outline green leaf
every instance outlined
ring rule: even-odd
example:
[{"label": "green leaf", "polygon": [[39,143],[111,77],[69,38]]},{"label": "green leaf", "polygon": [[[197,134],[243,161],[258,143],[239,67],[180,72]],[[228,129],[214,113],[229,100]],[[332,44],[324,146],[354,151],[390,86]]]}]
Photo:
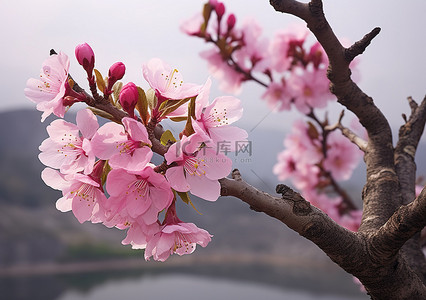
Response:
[{"label": "green leaf", "polygon": [[119,102],[119,97],[121,90],[123,86],[123,83],[119,81],[117,81],[113,86],[113,91],[114,105]]},{"label": "green leaf", "polygon": [[158,101],[158,100],[155,94],[155,90],[151,89],[147,90],[146,94],[148,105],[151,111],[155,109],[157,105]]},{"label": "green leaf", "polygon": [[169,119],[175,122],[181,122],[187,120],[187,117],[185,116],[181,117],[170,117]]},{"label": "green leaf", "polygon": [[189,204],[190,200],[188,192],[183,192],[175,191],[179,196],[182,200],[184,202],[187,204]]},{"label": "green leaf", "polygon": [[108,161],[105,161],[101,178],[101,184],[103,187],[106,182],[107,178],[107,177],[109,173],[112,169],[109,164]]},{"label": "green leaf", "polygon": [[317,129],[311,122],[307,122],[309,127],[308,128],[308,133],[307,131],[309,138],[310,136],[311,140],[315,140],[319,138],[319,134]]},{"label": "green leaf", "polygon": [[210,18],[211,14],[213,8],[212,7],[209,3],[206,3],[203,7],[203,11],[202,13],[204,21],[207,27],[207,24]]},{"label": "green leaf", "polygon": [[187,192],[182,192],[174,191],[177,193],[184,203],[191,205],[194,210],[199,214],[201,215],[203,214],[199,212],[194,205],[189,196],[189,193]]},{"label": "green leaf", "polygon": [[105,82],[101,73],[96,69],[94,69],[95,74],[96,78],[96,83],[99,90],[103,93],[104,93],[106,86]]},{"label": "green leaf", "polygon": [[88,107],[94,114],[106,119],[116,122],[116,119],[110,114],[100,109],[99,109],[92,107]]},{"label": "green leaf", "polygon": [[160,141],[162,145],[166,145],[169,141],[174,142],[176,142],[176,140],[170,130],[166,130],[162,135],[160,139]]},{"label": "green leaf", "polygon": [[138,111],[144,124],[147,125],[149,120],[148,103],[146,95],[143,89],[139,87],[137,87],[139,95],[138,100],[136,107],[136,108]]},{"label": "green leaf", "polygon": [[163,101],[164,106],[160,106],[160,111],[163,110],[161,114],[162,117],[164,117],[171,113],[184,104],[190,100],[193,99],[195,100],[195,97],[190,97],[192,98],[187,98],[179,100],[171,100],[164,102]]}]

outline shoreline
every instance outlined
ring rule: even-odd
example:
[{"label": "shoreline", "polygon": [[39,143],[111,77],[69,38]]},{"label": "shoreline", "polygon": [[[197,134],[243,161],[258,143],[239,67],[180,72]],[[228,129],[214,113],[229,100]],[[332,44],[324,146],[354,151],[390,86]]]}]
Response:
[{"label": "shoreline", "polygon": [[132,258],[128,259],[124,258],[95,261],[63,262],[65,263],[55,262],[17,265],[3,268],[0,269],[0,278],[15,277],[24,277],[46,275],[71,274],[107,271],[134,270],[170,269],[179,267],[202,266],[242,266],[257,265],[265,267],[296,268],[323,270],[331,269],[329,263],[318,260],[308,260],[300,258],[289,258],[275,254],[214,254],[210,255],[204,254],[202,255],[182,256],[180,257],[176,255],[171,257],[165,262],[145,261],[143,257],[139,259]]}]

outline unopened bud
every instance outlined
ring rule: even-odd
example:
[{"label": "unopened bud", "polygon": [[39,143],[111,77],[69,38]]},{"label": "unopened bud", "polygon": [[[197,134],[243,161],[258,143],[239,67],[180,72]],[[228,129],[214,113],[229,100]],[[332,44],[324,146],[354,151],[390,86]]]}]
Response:
[{"label": "unopened bud", "polygon": [[123,78],[126,69],[124,64],[121,62],[116,62],[110,67],[108,75],[108,84],[107,91],[111,91],[114,84],[119,80]]},{"label": "unopened bud", "polygon": [[92,73],[94,68],[95,59],[93,50],[92,49],[87,43],[83,43],[76,46],[75,51],[75,55],[77,60],[79,64],[83,66],[83,67],[86,71],[89,77]]},{"label": "unopened bud", "polygon": [[234,14],[231,14],[228,16],[227,23],[228,32],[232,30],[234,27],[236,22],[236,18]]},{"label": "unopened bud", "polygon": [[219,19],[221,19],[225,12],[225,7],[223,3],[222,2],[218,2],[215,6],[215,10],[217,14]]},{"label": "unopened bud", "polygon": [[218,0],[209,0],[209,5],[214,8],[215,8],[218,3]]},{"label": "unopened bud", "polygon": [[134,111],[136,105],[138,101],[139,94],[137,86],[132,82],[125,84],[120,92],[119,99],[119,101],[123,109],[133,118],[135,118]]}]

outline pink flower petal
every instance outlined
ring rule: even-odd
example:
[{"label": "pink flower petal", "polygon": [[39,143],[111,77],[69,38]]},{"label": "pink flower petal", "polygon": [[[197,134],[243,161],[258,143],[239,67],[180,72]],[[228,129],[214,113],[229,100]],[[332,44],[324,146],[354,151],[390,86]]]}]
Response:
[{"label": "pink flower petal", "polygon": [[172,188],[180,192],[185,192],[189,191],[190,187],[185,178],[183,166],[178,166],[174,167],[168,168],[165,175]]},{"label": "pink flower petal", "polygon": [[87,139],[91,139],[98,129],[99,127],[97,119],[93,112],[88,109],[84,109],[79,111],[78,110],[76,118],[77,126],[82,134],[83,137]]}]

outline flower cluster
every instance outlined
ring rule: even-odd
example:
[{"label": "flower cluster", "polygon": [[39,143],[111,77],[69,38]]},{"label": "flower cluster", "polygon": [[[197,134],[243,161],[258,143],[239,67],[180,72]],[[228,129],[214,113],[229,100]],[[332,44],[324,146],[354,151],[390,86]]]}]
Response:
[{"label": "flower cluster", "polygon": [[[43,120],[51,113],[63,118],[67,107],[76,102],[84,102],[92,107],[77,111],[76,124],[60,119],[55,120],[46,128],[49,136],[41,145],[39,159],[47,166],[42,173],[42,178],[47,185],[62,192],[62,196],[55,205],[62,212],[72,211],[79,222],[102,223],[106,226],[127,230],[127,235],[122,243],[131,245],[135,249],[145,249],[145,259],[164,261],[173,253],[180,255],[192,253],[197,244],[205,247],[211,240],[211,234],[192,223],[185,223],[178,218],[175,204],[178,195],[184,202],[190,203],[188,192],[209,201],[215,201],[220,195],[219,179],[227,176],[231,170],[231,160],[223,154],[216,153],[211,146],[218,141],[244,140],[248,137],[245,131],[231,125],[243,115],[240,100],[234,97],[218,97],[209,105],[210,79],[203,86],[184,82],[181,73],[159,59],[153,59],[143,65],[142,73],[151,88],[146,92],[131,81],[125,85],[118,81],[124,77],[125,67],[121,62],[113,64],[106,79],[94,67],[94,52],[87,43],[76,47],[76,58],[86,71],[92,96],[73,89],[74,83],[68,74],[69,60],[64,53],[54,54],[44,62],[40,79],[30,79],[25,90],[26,97],[37,103],[37,109],[43,111]],[[163,119],[185,120],[185,127],[177,140],[168,130],[158,137],[159,123]],[[164,156],[164,162],[157,166],[152,163],[153,152]],[[106,117],[113,121],[100,126],[95,113]],[[96,86],[103,95],[98,94]]]},{"label": "flower cluster", "polygon": [[309,32],[306,27],[294,26],[278,32],[270,39],[262,36],[262,28],[255,19],[250,18],[242,22],[241,26],[236,26],[236,16],[231,13],[225,19],[225,7],[223,3],[216,0],[210,0],[204,7],[202,12],[198,13],[190,19],[182,23],[181,30],[189,35],[199,37],[210,43],[215,44],[213,48],[201,52],[201,57],[207,60],[209,71],[220,80],[222,89],[229,92],[236,93],[240,92],[242,82],[253,80],[267,88],[262,97],[274,111],[290,110],[293,106],[305,115],[315,108],[324,108],[330,100],[334,99],[329,90],[329,81],[326,76],[326,71],[328,64],[328,58],[320,44],[316,42],[307,47]]},{"label": "flower cluster", "polygon": [[[312,123],[296,122],[291,133],[284,140],[284,150],[278,154],[278,161],[273,170],[280,180],[290,179],[297,189],[302,191],[306,199],[327,213],[340,224],[355,231],[360,221],[360,213],[344,191],[337,185],[339,181],[348,179],[360,160],[361,152],[348,140],[336,131],[327,131],[328,120],[319,121],[314,110],[325,108],[334,98],[329,89],[329,81],[326,75],[328,64],[328,57],[319,42],[309,43],[309,29],[301,26],[291,26],[277,32],[269,39],[263,36],[262,28],[255,19],[250,18],[237,25],[237,17],[233,13],[226,14],[225,4],[217,0],[210,0],[204,5],[203,10],[190,19],[182,23],[181,30],[185,33],[202,39],[213,47],[200,53],[201,57],[207,60],[209,71],[220,80],[222,89],[234,93],[240,92],[243,82],[252,81],[265,88],[262,98],[273,111],[288,111],[294,109],[311,119]],[[354,61],[350,66],[354,68]]]},{"label": "flower cluster", "polygon": [[350,178],[362,155],[361,151],[338,131],[333,131],[329,132],[325,135],[320,135],[317,129],[312,123],[299,120],[293,124],[292,132],[285,137],[284,144],[285,149],[278,155],[278,161],[273,170],[280,180],[285,180],[290,179],[293,185],[302,191],[305,198],[317,207],[327,213],[330,217],[343,226],[351,230],[356,231],[360,223],[362,212],[354,208],[350,202],[341,195],[336,197],[331,197],[326,188],[340,181],[346,180]]}]

